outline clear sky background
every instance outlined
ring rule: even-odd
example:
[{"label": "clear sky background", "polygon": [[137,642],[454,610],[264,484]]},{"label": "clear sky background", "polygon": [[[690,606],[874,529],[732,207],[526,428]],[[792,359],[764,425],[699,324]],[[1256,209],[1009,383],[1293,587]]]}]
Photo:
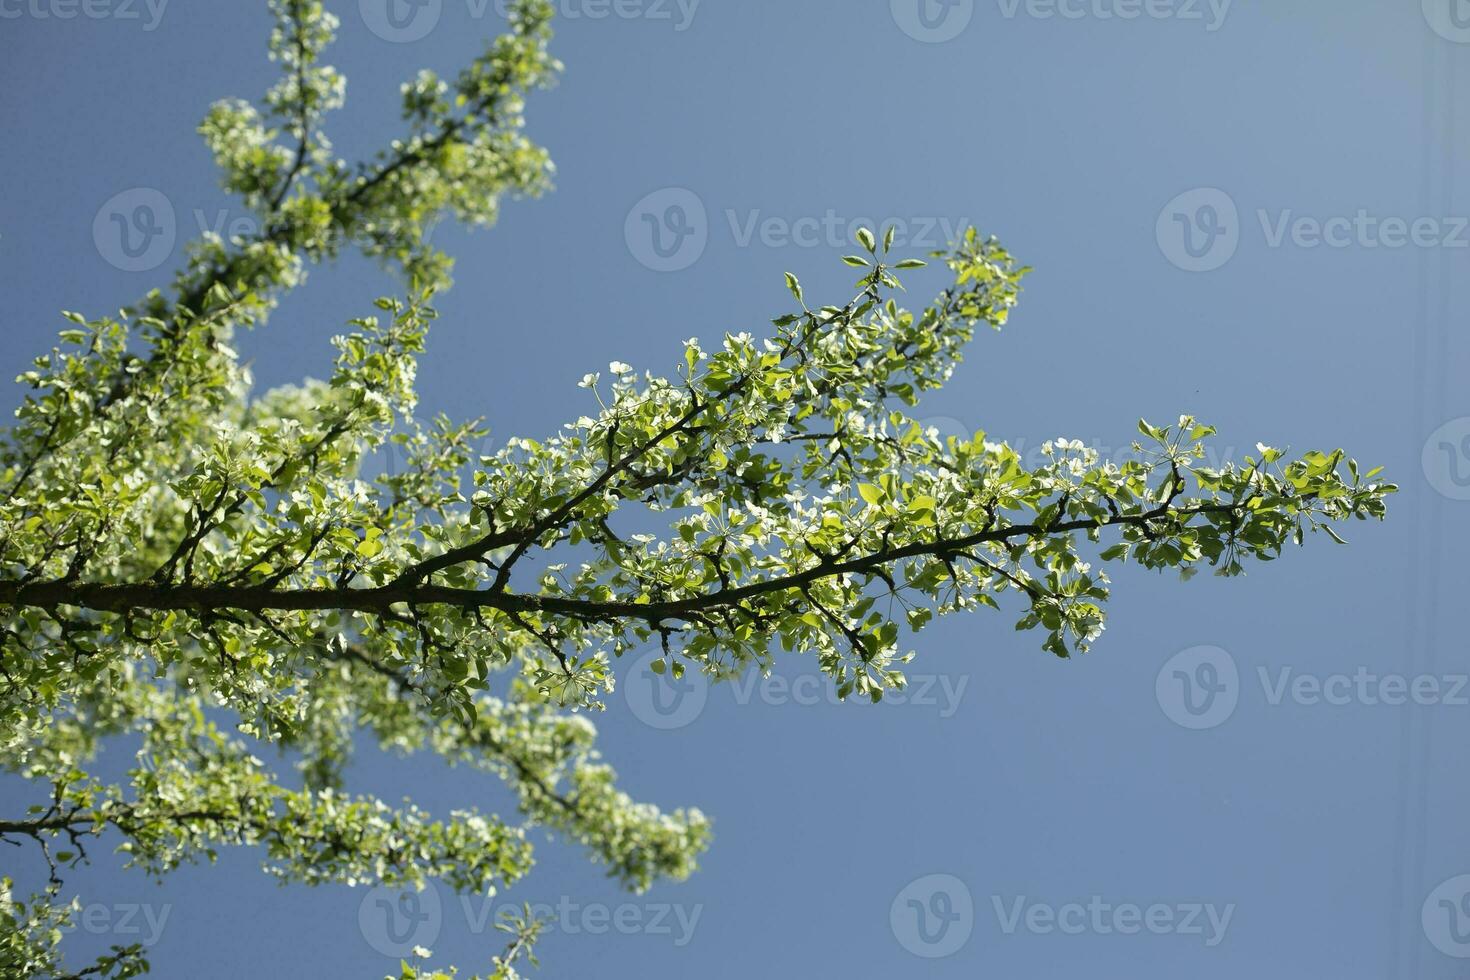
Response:
[{"label": "clear sky background", "polygon": [[[1086,659],[1055,661],[1006,614],[949,618],[920,635],[909,704],[830,704],[808,658],[786,658],[782,685],[695,691],[667,718],[636,671],[596,723],[628,791],[664,806],[698,805],[715,818],[716,842],[692,881],[623,895],[573,847],[553,842],[511,898],[564,906],[542,948],[546,977],[1234,977],[1453,978],[1470,971],[1469,691],[1462,547],[1470,527],[1470,171],[1470,5],[1460,0],[1242,0],[1224,7],[1201,0],[962,0],[952,9],[919,0],[703,0],[560,0],[561,85],[532,99],[529,129],[558,162],[557,191],[540,201],[509,202],[495,230],[438,232],[459,263],[422,368],[422,411],[487,417],[496,435],[541,435],[590,408],[576,380],[615,359],[668,372],[686,336],[761,329],[788,304],[780,273],[797,272],[811,298],[844,298],[852,279],[826,226],[901,220],[916,253],[939,244],[943,227],[973,221],[1036,268],[1008,331],[978,337],[958,375],[919,414],[1031,447],[1061,435],[1124,453],[1140,416],[1164,422],[1186,411],[1220,427],[1220,450],[1344,448],[1403,485],[1385,524],[1349,527],[1350,548],[1323,539],[1234,581],[1118,571],[1109,630]],[[63,308],[100,316],[162,282],[181,254],[165,247],[131,272],[108,232],[115,195],[147,188],[167,200],[177,241],[246,215],[222,192],[194,127],[214,98],[259,95],[271,81],[264,2],[0,0],[0,279],[6,306],[0,373],[12,377],[52,341]],[[225,851],[217,867],[183,870],[158,889],[105,856],[71,880],[93,907],[76,950],[149,938],[157,977],[378,977],[396,968],[385,914],[364,890],[280,888],[258,871],[259,854]],[[329,126],[342,155],[354,160],[397,134],[397,85],[425,65],[449,74],[504,25],[491,2],[434,0],[396,41],[376,0],[334,0],[343,30],[330,58],[349,76],[349,104]],[[369,263],[350,258],[320,271],[243,345],[262,388],[328,371],[328,338],[396,284]],[[365,754],[352,787],[427,805],[512,809],[493,779]],[[444,961],[475,969],[499,946],[476,899],[468,912],[446,890],[403,927]],[[661,222],[680,203],[692,234],[665,260],[654,251],[644,213]],[[41,875],[33,854],[5,848],[4,867],[31,883]],[[936,271],[911,277],[916,303],[944,285]],[[0,785],[6,813],[29,802],[13,782]],[[1405,705],[1393,677],[1420,690]]]}]

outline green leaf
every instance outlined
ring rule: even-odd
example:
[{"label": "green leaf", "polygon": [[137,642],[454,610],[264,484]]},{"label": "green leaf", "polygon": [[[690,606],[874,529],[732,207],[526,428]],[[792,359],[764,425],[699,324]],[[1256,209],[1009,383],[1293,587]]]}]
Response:
[{"label": "green leaf", "polygon": [[803,293],[802,288],[798,279],[794,274],[787,272],[785,278],[787,287],[799,303],[803,300]]},{"label": "green leaf", "polygon": [[920,495],[912,498],[907,505],[910,512],[933,512],[937,506],[937,502],[934,497],[926,495]]}]

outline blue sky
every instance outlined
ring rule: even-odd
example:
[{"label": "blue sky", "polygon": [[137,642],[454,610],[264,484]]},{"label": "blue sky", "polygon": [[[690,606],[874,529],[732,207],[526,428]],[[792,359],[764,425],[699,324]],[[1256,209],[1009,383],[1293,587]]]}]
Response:
[{"label": "blue sky", "polygon": [[[493,231],[437,233],[459,264],[422,368],[422,411],[487,417],[495,439],[545,433],[589,408],[576,379],[615,360],[668,371],[684,338],[759,329],[786,306],[782,271],[798,273],[809,297],[838,296],[852,278],[837,259],[855,222],[896,223],[915,253],[942,244],[946,229],[974,222],[1036,268],[1008,330],[978,337],[958,375],[919,414],[1033,449],[1061,435],[1124,454],[1138,419],[1194,414],[1218,427],[1220,452],[1343,447],[1403,485],[1385,524],[1352,526],[1347,549],[1322,540],[1235,581],[1117,572],[1109,630],[1087,658],[1059,663],[1001,614],[951,618],[922,633],[906,704],[834,704],[808,658],[788,657],[775,680],[682,693],[653,690],[634,662],[597,725],[629,791],[665,806],[697,805],[715,818],[716,841],[697,877],[638,897],[620,893],[571,846],[544,844],[534,875],[509,898],[546,904],[558,923],[542,947],[546,976],[804,977],[1302,976],[1436,978],[1463,976],[1470,951],[1470,786],[1462,749],[1470,733],[1463,600],[1470,578],[1455,549],[1470,529],[1470,227],[1470,6],[1461,1],[1031,0],[558,0],[561,85],[531,100],[529,131],[557,160],[557,190],[541,201],[509,202]],[[213,98],[258,95],[270,82],[265,3],[1,0],[0,280],[9,306],[0,373],[14,375],[51,342],[62,308],[104,314],[162,282],[188,237],[250,217],[222,192],[194,128]],[[378,897],[344,888],[277,888],[246,851],[154,886],[103,859],[76,879],[93,911],[78,948],[150,938],[156,977],[382,976],[395,935],[429,939],[438,961],[480,966],[494,946],[481,900],[436,893],[389,930]],[[330,132],[350,160],[396,135],[397,86],[424,65],[451,72],[502,27],[494,1],[434,0],[390,14],[383,0],[336,0],[349,100]],[[262,330],[241,340],[262,388],[327,370],[329,336],[397,283],[350,257],[313,275]],[[354,768],[354,788],[450,806],[510,807],[491,779],[369,754]],[[938,274],[911,278],[916,301],[942,285]],[[4,865],[35,879],[19,850]]]}]

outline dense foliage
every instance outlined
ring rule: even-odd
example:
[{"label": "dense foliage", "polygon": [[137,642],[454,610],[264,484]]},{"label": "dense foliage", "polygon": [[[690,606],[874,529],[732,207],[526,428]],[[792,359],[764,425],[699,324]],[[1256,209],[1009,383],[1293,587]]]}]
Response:
[{"label": "dense foliage", "polygon": [[[25,813],[0,814],[0,838],[38,847],[52,884],[32,897],[0,896],[0,972],[15,977],[78,975],[61,965],[65,873],[98,837],[118,842],[129,863],[154,876],[232,845],[258,845],[271,873],[291,882],[418,885],[433,876],[466,893],[513,885],[532,865],[528,828],[543,826],[581,845],[631,890],[690,875],[711,834],[698,810],[663,811],[620,792],[585,714],[613,687],[612,660],[651,641],[665,652],[654,669],[724,679],[768,667],[781,651],[811,653],[842,694],[874,699],[903,684],[904,634],[942,613],[1005,604],[1059,657],[1083,650],[1103,631],[1109,561],[1231,575],[1336,522],[1382,516],[1389,487],[1340,451],[1288,458],[1273,448],[1217,470],[1201,465],[1212,429],[1187,417],[1163,428],[1141,422],[1138,458],[1114,465],[1078,442],[1054,442],[1038,468],[984,434],[943,440],[904,413],[949,378],[976,326],[1005,324],[1025,272],[997,242],[970,231],[942,257],[954,280],[930,305],[911,313],[895,301],[898,276],[925,263],[890,256],[891,240],[864,231],[847,262],[860,276],[851,295],[813,306],[791,276],[792,307],[767,330],[687,342],[673,372],[663,377],[618,363],[584,379],[589,412],[549,439],[511,439],[499,453],[478,458],[479,424],[415,418],[415,366],[451,267],[426,234],[442,216],[486,225],[504,194],[536,194],[548,185],[550,161],[521,131],[524,93],[553,79],[546,0],[515,2],[509,32],[451,82],[425,72],[402,88],[407,133],[376,158],[354,166],[334,157],[322,119],[343,100],[344,80],[319,60],[336,22],[315,0],[270,0],[278,22],[269,47],[283,74],[261,104],[219,102],[200,128],[233,191],[260,217],[259,234],[232,242],[205,235],[174,282],[114,317],[78,316],[20,381],[30,390],[0,450],[0,757],[46,799]],[[256,395],[231,343],[235,330],[261,323],[310,266],[352,246],[401,272],[408,298],[381,301],[339,338],[330,379]],[[466,810],[439,816],[346,791],[342,771],[362,730],[394,752],[423,752],[500,775],[520,798],[518,821]],[[109,783],[87,769],[104,740],[127,733],[142,740],[128,779]],[[520,919],[489,975],[515,977],[538,927]],[[87,968],[89,975],[125,977],[144,969],[141,948],[128,946]],[[279,774],[255,755],[266,743],[291,750],[300,772]],[[391,446],[406,465],[368,479],[369,460]]]}]

